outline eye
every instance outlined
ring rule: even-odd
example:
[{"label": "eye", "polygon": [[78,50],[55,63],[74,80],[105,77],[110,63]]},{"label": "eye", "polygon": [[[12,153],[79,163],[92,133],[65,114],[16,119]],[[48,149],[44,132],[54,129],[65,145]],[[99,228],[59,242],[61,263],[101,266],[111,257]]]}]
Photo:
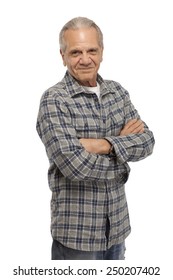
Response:
[{"label": "eye", "polygon": [[81,52],[78,50],[73,50],[71,53],[71,55],[74,57],[78,57],[76,56],[80,55]]},{"label": "eye", "polygon": [[93,49],[95,48],[91,49],[90,48],[89,53],[95,55],[93,54],[97,54],[97,49]]}]

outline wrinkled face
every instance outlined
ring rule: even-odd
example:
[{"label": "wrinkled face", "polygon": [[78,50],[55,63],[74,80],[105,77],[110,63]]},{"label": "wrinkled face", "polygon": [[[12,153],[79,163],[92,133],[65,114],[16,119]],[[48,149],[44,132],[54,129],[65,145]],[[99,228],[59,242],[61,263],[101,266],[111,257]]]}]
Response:
[{"label": "wrinkled face", "polygon": [[98,36],[97,31],[93,28],[83,28],[81,29],[73,30],[69,30],[65,31],[64,38],[66,44],[66,48],[64,52],[60,50],[64,64],[68,69],[70,73],[73,77],[79,81],[79,83],[85,86],[96,86],[96,82],[97,74],[100,64],[102,60],[103,49],[99,45],[98,40]]}]

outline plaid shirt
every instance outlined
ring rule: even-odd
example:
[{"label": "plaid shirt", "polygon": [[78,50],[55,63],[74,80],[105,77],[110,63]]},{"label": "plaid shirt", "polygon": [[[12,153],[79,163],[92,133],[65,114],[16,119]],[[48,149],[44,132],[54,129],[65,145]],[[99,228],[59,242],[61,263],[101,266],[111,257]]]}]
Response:
[{"label": "plaid shirt", "polygon": [[[124,183],[127,181],[130,169],[127,163],[129,161],[137,161],[146,157],[152,153],[154,142],[153,134],[145,124],[145,132],[141,134],[136,134],[125,136],[119,136],[121,130],[125,124],[131,119],[136,118],[140,118],[136,110],[130,100],[128,92],[117,83],[113,81],[103,80],[99,74],[97,80],[100,86],[100,101],[95,93],[87,91],[67,72],[63,80],[47,90],[43,95],[41,99],[39,112],[37,122],[37,131],[41,139],[45,146],[50,165],[48,173],[49,186],[52,192],[51,207],[51,227],[52,237],[60,242],[67,247],[80,250],[91,251],[105,250],[115,244],[121,243],[130,234],[130,227],[128,211],[124,187]],[[113,144],[116,156],[92,154],[86,151],[79,142],[79,138],[104,138]],[[110,231],[108,240],[105,236],[106,220],[109,219],[110,225]]]}]

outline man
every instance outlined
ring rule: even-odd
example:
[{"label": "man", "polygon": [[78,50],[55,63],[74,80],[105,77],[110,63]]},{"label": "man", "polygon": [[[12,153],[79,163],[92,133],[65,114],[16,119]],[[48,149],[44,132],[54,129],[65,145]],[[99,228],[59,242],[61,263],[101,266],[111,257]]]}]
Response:
[{"label": "man", "polygon": [[142,120],[130,100],[128,92],[117,82],[104,80],[98,73],[103,54],[103,36],[99,27],[92,21],[86,18],[81,17],[70,20],[60,31],[60,51],[64,65],[68,69],[63,80],[47,90],[43,95],[41,100],[37,123],[37,131],[45,146],[50,163],[48,174],[50,188],[52,192],[51,209],[51,231],[53,239],[52,250],[52,259],[124,259],[125,241],[130,232],[130,225],[124,185],[128,178],[130,169],[127,162],[136,161],[143,159],[152,153],[154,142],[153,134]]}]

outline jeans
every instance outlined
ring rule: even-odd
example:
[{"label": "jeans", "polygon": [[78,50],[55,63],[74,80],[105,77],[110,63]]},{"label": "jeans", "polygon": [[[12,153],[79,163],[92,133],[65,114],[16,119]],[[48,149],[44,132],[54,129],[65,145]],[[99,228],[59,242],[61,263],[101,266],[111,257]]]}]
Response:
[{"label": "jeans", "polygon": [[59,242],[57,240],[53,240],[52,247],[52,260],[123,260],[125,259],[124,254],[125,256],[125,242],[122,243],[117,245],[113,245],[110,249],[108,249],[105,251],[82,251],[69,248],[68,248],[64,246]]}]

